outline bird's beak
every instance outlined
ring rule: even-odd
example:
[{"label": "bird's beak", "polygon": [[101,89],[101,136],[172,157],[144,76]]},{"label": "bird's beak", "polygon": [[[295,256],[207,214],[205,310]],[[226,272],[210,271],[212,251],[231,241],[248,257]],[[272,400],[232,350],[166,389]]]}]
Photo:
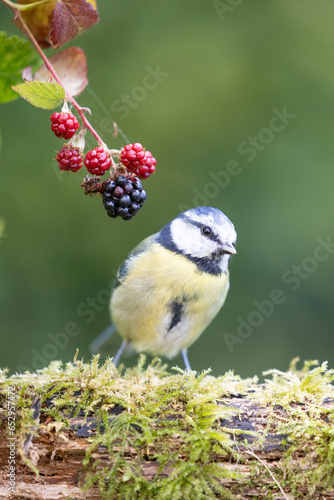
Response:
[{"label": "bird's beak", "polygon": [[237,252],[235,248],[232,244],[226,242],[224,243],[223,244],[221,248],[225,254],[236,254]]}]

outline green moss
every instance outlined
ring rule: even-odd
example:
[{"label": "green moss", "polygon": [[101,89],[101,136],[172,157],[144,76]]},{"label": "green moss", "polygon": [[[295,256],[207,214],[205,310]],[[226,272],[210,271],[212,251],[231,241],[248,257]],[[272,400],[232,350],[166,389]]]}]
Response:
[{"label": "green moss", "polygon": [[[104,498],[152,498],[171,499],[215,498],[218,492],[224,499],[233,497],[219,485],[222,479],[235,476],[225,468],[215,463],[218,456],[225,456],[232,452],[233,443],[228,434],[220,429],[217,423],[220,418],[226,418],[231,415],[231,409],[214,404],[222,392],[217,385],[217,380],[204,373],[197,377],[193,374],[180,373],[163,377],[159,376],[159,366],[154,367],[150,366],[148,370],[141,367],[126,373],[124,377],[127,382],[127,387],[118,391],[116,402],[126,410],[116,418],[111,418],[105,409],[100,413],[105,431],[94,438],[84,464],[88,467],[92,453],[100,446],[105,446],[111,458],[107,467],[100,469],[97,461],[93,464],[86,480],[87,487],[97,481]],[[172,472],[167,477],[159,478],[155,481],[149,481],[140,473],[142,461],[158,461],[160,473],[167,465],[172,464]],[[129,461],[132,449],[136,450],[136,456]]]},{"label": "green moss", "polygon": [[[291,362],[290,369],[287,373],[272,370],[266,374],[272,374],[272,380],[267,380],[265,388],[258,393],[265,404],[279,404],[283,406],[287,413],[285,421],[277,421],[277,432],[288,435],[288,448],[281,463],[278,473],[284,483],[296,498],[312,499],[334,487],[334,389],[332,383],[334,379],[334,370],[327,370],[327,363],[320,364],[316,361],[305,362],[302,370],[296,370],[296,364],[300,359],[296,358]],[[319,365],[314,368],[310,368],[315,365]]]},{"label": "green moss", "polygon": [[[83,464],[82,488],[88,490],[93,484],[97,484],[102,498],[138,499],[155,498],[160,500],[234,498],[231,488],[224,487],[224,480],[235,479],[235,495],[256,484],[260,499],[277,496],[278,486],[273,478],[280,482],[285,491],[292,492],[295,498],[312,498],[315,493],[323,492],[333,487],[334,448],[333,405],[326,404],[325,398],[334,397],[333,385],[334,371],[328,370],[325,363],[312,369],[314,362],[305,363],[303,370],[296,370],[296,359],[288,372],[271,371],[266,373],[271,377],[259,385],[256,378],[244,380],[230,372],[220,377],[212,377],[208,371],[198,374],[185,372],[177,368],[168,373],[159,359],[145,367],[145,357],[141,355],[136,368],[116,370],[110,359],[100,366],[98,356],[89,363],[76,359],[62,367],[61,362],[54,362],[48,367],[35,373],[28,373],[8,377],[5,371],[0,372],[1,392],[6,392],[9,384],[16,384],[18,399],[18,419],[17,434],[23,459],[22,445],[27,434],[37,436],[41,427],[34,421],[31,406],[36,394],[42,401],[41,414],[44,420],[49,417],[58,433],[69,427],[70,420],[78,416],[86,418],[92,416],[97,419],[97,429],[90,442]],[[287,434],[288,447],[277,467],[269,473],[262,463],[249,454],[250,446],[247,441],[242,445],[235,442],[236,431],[221,426],[220,420],[236,416],[237,411],[222,401],[222,397],[235,394],[246,394],[271,412],[267,432]],[[230,460],[249,464],[251,472],[247,480],[227,466]],[[279,420],[274,409],[279,404],[284,410],[284,418]],[[154,467],[153,479],[145,474],[145,465]],[[103,460],[96,458],[98,449],[103,451]],[[29,467],[35,467],[25,459]]]}]

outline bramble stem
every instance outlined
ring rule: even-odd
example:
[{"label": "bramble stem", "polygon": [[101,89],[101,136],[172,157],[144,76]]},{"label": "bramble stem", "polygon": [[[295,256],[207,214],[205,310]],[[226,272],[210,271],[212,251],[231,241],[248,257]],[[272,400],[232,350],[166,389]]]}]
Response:
[{"label": "bramble stem", "polygon": [[18,12],[18,16],[27,34],[34,46],[37,51],[43,60],[44,64],[52,75],[56,82],[64,88],[66,93],[66,99],[74,106],[78,113],[85,126],[94,136],[100,144],[103,144],[103,141],[95,130],[91,125],[85,116],[81,107],[70,94],[67,93],[65,88],[60,79],[55,69],[44,53],[24,20]]},{"label": "bramble stem", "polygon": [[[97,140],[99,145],[107,149],[107,147],[102,139],[88,120],[85,115],[83,109],[71,95],[67,92],[65,87],[52,64],[44,53],[27,24],[21,15],[18,7],[17,9],[17,4],[15,4],[9,0],[0,0],[0,1],[4,3],[10,8],[14,11],[21,23],[28,37],[31,41],[44,63],[56,82],[64,88],[65,92],[65,99],[70,102],[77,111],[83,123],[83,126],[88,129]],[[38,5],[50,0],[41,0],[41,2],[36,2],[33,4]],[[112,157],[111,158],[113,167],[116,167]],[[32,4],[28,4],[31,6]]]}]

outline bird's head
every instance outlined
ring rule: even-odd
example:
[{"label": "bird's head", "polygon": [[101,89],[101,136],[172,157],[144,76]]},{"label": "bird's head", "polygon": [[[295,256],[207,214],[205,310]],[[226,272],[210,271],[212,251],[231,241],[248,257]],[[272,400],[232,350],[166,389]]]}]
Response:
[{"label": "bird's head", "polygon": [[207,207],[198,207],[186,211],[178,216],[160,231],[158,240],[160,244],[169,249],[184,256],[195,263],[200,270],[212,274],[216,275],[227,272],[229,256],[236,253],[235,245],[237,236],[232,222],[218,209]]}]

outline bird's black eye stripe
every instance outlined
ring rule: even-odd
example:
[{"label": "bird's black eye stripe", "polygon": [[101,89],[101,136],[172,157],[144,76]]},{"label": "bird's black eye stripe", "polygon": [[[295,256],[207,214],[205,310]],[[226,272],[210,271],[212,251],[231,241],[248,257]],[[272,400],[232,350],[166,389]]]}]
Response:
[{"label": "bird's black eye stripe", "polygon": [[201,233],[205,236],[210,236],[212,232],[211,228],[208,226],[203,226],[201,229]]},{"label": "bird's black eye stripe", "polygon": [[189,223],[197,227],[201,230],[201,233],[209,239],[218,242],[220,242],[218,235],[216,235],[211,227],[207,226],[202,223],[198,221],[193,220],[183,215],[183,219],[187,220]]}]

